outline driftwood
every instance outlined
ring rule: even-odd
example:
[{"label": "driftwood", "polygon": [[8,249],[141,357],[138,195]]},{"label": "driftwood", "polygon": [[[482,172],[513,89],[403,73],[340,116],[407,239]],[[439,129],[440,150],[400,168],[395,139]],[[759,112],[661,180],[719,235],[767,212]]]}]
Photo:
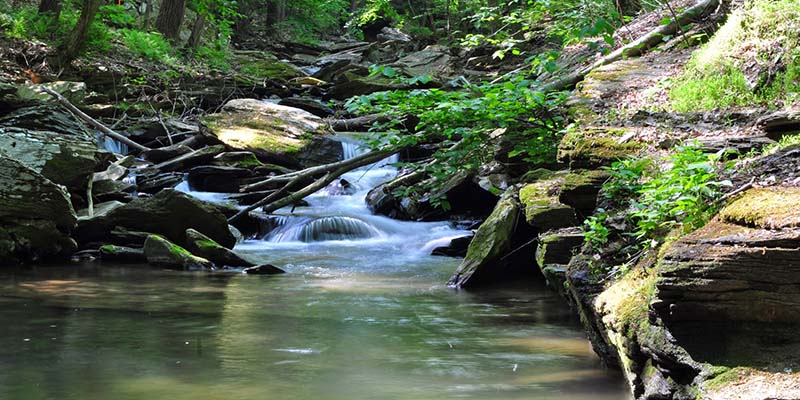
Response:
[{"label": "driftwood", "polygon": [[700,18],[714,11],[719,4],[719,0],[702,0],[689,8],[672,20],[669,24],[661,26],[651,31],[632,42],[614,51],[591,64],[556,81],[542,86],[541,90],[547,92],[571,89],[593,70],[626,57],[633,57],[641,55],[651,48],[661,43],[664,37],[678,33],[683,25],[687,24],[693,20]]},{"label": "driftwood", "polygon": [[307,179],[313,179],[335,170],[342,168],[348,168],[353,169],[376,162],[396,152],[398,150],[383,150],[362,154],[352,158],[324,165],[313,167],[298,171],[271,177],[265,180],[240,187],[240,192],[250,192],[265,189],[269,189],[278,185],[282,185],[294,180],[298,176]]},{"label": "driftwood", "polygon": [[112,130],[83,112],[71,103],[64,97],[60,94],[46,87],[41,87],[42,91],[54,97],[59,103],[70,111],[79,118],[100,131],[104,134],[129,146],[129,147],[144,151],[150,150],[150,148],[146,147],[131,140],[123,135]]},{"label": "driftwood", "polygon": [[346,132],[359,131],[364,130],[376,122],[388,122],[390,118],[380,115],[369,115],[365,116],[347,119],[340,119],[330,120],[327,122],[330,128],[335,131]]},{"label": "driftwood", "polygon": [[[279,190],[270,194],[263,199],[247,207],[228,219],[228,223],[233,223],[256,208],[263,207],[263,212],[268,213],[293,203],[323,188],[340,176],[356,168],[377,162],[398,151],[393,149],[387,150],[373,151],[350,159],[307,169],[271,178],[253,185],[262,184],[267,181],[280,182],[286,182],[284,186]],[[294,193],[289,194],[293,188],[312,178],[318,178]]]}]

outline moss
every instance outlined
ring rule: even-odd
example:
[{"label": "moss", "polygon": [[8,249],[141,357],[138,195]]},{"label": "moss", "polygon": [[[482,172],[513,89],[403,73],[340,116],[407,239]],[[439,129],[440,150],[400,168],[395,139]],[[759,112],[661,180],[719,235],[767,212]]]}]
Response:
[{"label": "moss", "polygon": [[100,247],[99,250],[104,253],[113,254],[117,254],[119,251],[118,247],[114,245],[108,244]]},{"label": "moss", "polygon": [[792,187],[770,187],[752,189],[746,192],[742,196],[726,207],[720,212],[720,216],[724,221],[741,225],[752,226],[764,228],[777,229],[800,226],[800,208],[796,207],[800,199],[800,188]]},{"label": "moss", "polygon": [[570,132],[563,137],[558,150],[558,160],[562,162],[569,162],[572,168],[596,168],[601,166],[608,165],[617,160],[638,152],[641,148],[640,144],[633,142],[619,143],[618,140],[628,132],[625,128],[585,128]]},{"label": "moss", "polygon": [[280,153],[296,153],[307,145],[310,137],[301,135],[295,137],[286,133],[286,125],[273,118],[263,115],[254,115],[248,114],[248,118],[245,119],[234,113],[222,113],[208,116],[202,118],[202,122],[224,143],[235,148],[256,149]]},{"label": "moss", "polygon": [[538,169],[531,170],[525,173],[520,179],[521,182],[529,183],[547,179],[551,178],[554,174],[554,172],[548,169],[542,168],[536,168]]},{"label": "moss", "polygon": [[737,382],[750,373],[753,369],[746,367],[739,367],[731,368],[718,366],[713,368],[709,375],[713,377],[706,381],[703,385],[705,389],[711,390],[723,388],[731,385]]},{"label": "moss", "polygon": [[594,186],[599,182],[603,182],[611,176],[607,171],[601,170],[588,170],[586,171],[574,172],[569,174],[566,176],[562,185],[562,191],[572,191],[582,187]]},{"label": "moss", "polygon": [[597,297],[595,301],[595,307],[603,316],[603,322],[607,326],[629,338],[632,338],[646,330],[649,326],[648,313],[650,302],[655,298],[658,273],[657,268],[646,269],[637,267],[625,275]]},{"label": "moss", "polygon": [[240,56],[234,61],[239,65],[239,70],[241,74],[237,76],[237,81],[250,83],[254,81],[266,79],[275,79],[288,81],[289,80],[303,75],[303,73],[295,67],[287,63],[281,61],[271,53],[263,53]]}]

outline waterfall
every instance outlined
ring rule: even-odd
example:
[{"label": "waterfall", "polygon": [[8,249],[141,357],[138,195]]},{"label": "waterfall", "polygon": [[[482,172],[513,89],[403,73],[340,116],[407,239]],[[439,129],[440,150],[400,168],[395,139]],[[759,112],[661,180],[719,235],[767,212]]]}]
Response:
[{"label": "waterfall", "polygon": [[359,219],[345,216],[328,216],[317,218],[299,218],[288,224],[278,228],[267,236],[266,240],[274,242],[314,242],[321,241],[365,239],[384,236],[378,229]]},{"label": "waterfall", "polygon": [[97,132],[95,135],[95,137],[99,147],[106,150],[116,154],[126,155],[129,150],[127,145],[116,140],[101,133]]}]

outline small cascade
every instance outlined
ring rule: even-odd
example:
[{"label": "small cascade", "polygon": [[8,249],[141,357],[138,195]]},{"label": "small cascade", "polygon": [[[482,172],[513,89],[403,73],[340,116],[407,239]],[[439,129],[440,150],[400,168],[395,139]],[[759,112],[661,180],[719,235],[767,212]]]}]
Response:
[{"label": "small cascade", "polygon": [[99,147],[106,150],[116,154],[127,155],[129,150],[127,145],[112,138],[107,136],[100,133],[96,133],[95,137]]},{"label": "small cascade", "polygon": [[267,236],[266,240],[273,242],[311,242],[341,240],[366,239],[384,236],[380,231],[364,221],[356,218],[344,216],[327,216],[329,217],[311,218],[298,218],[293,222],[278,228]]}]

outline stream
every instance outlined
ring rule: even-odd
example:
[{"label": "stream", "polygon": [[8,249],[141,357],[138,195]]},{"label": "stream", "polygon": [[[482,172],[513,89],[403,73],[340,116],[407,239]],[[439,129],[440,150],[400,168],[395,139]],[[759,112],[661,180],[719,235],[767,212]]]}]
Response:
[{"label": "stream", "polygon": [[[573,313],[556,294],[539,283],[525,282],[513,287],[474,292],[457,292],[443,285],[461,259],[429,256],[431,250],[467,233],[446,222],[427,223],[398,221],[369,213],[363,199],[369,189],[397,174],[390,159],[343,175],[348,184],[335,184],[307,198],[309,206],[281,210],[265,218],[275,227],[268,235],[239,243],[235,250],[255,261],[277,265],[289,273],[277,276],[251,276],[230,273],[180,272],[155,269],[146,265],[91,262],[44,266],[0,272],[0,399],[20,400],[155,399],[176,400],[233,399],[430,399],[453,398],[494,399],[625,399],[631,397],[620,374],[602,368]],[[184,183],[179,189],[208,201],[225,201],[225,195],[195,192]],[[362,152],[356,142],[343,140],[345,158]]]}]

